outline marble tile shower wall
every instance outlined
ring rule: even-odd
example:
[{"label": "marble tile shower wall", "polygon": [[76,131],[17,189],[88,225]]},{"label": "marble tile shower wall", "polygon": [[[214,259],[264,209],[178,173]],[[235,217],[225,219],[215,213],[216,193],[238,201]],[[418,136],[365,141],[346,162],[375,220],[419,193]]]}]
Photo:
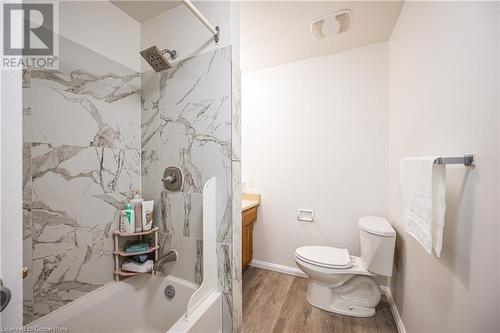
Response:
[{"label": "marble tile shower wall", "polygon": [[112,280],[113,251],[112,231],[117,228],[120,208],[131,196],[131,190],[140,188],[140,144],[141,140],[140,121],[140,74],[65,38],[60,38],[60,67],[58,71],[25,70],[23,84],[23,212],[24,264],[29,267],[29,275],[24,281],[24,323],[28,322],[50,312]]},{"label": "marble tile shower wall", "polygon": [[[141,124],[142,144],[142,189],[144,197],[155,200],[156,210],[155,223],[160,226],[161,254],[173,248],[179,252],[179,261],[170,267],[172,274],[199,284],[202,280],[203,245],[202,220],[202,192],[204,183],[213,176],[217,177],[217,252],[219,267],[219,288],[223,293],[224,310],[223,314],[224,332],[232,332],[233,310],[233,244],[232,195],[233,191],[232,174],[233,147],[232,143],[233,127],[233,112],[231,48],[226,47],[180,61],[171,69],[161,73],[150,71],[141,74],[142,116]],[[184,172],[184,185],[180,192],[170,192],[164,189],[161,180],[164,169],[168,166],[179,166]]]},{"label": "marble tile shower wall", "polygon": [[241,72],[238,66],[233,63],[231,75],[231,88],[232,94],[231,98],[232,104],[231,122],[232,142],[232,163],[231,167],[232,173],[232,271],[231,275],[232,281],[232,308],[230,309],[232,316],[232,332],[242,332],[243,311],[242,306],[242,213],[242,206],[241,195],[242,191],[241,184]]}]

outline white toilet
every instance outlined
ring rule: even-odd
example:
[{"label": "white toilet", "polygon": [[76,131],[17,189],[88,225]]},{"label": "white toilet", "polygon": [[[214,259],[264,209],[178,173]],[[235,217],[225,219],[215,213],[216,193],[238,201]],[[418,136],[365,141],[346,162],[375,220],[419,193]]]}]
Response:
[{"label": "white toilet", "polygon": [[307,301],[314,306],[335,313],[358,317],[369,317],[375,315],[375,308],[381,297],[381,292],[378,282],[373,278],[378,275],[387,276],[392,276],[393,260],[396,234],[390,223],[385,218],[373,216],[359,218],[361,257],[350,256],[348,250],[324,246],[308,246],[297,248],[295,252],[295,260],[298,266],[309,278],[308,284]]}]

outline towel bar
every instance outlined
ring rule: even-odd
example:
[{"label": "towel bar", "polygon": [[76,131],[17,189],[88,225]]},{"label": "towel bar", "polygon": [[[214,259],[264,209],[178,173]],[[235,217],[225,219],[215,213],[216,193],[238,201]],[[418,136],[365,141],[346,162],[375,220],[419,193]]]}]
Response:
[{"label": "towel bar", "polygon": [[434,162],[434,164],[442,165],[453,164],[462,164],[466,166],[470,166],[473,167],[475,166],[474,161],[474,155],[472,154],[467,154],[463,156],[453,157],[438,157]]}]

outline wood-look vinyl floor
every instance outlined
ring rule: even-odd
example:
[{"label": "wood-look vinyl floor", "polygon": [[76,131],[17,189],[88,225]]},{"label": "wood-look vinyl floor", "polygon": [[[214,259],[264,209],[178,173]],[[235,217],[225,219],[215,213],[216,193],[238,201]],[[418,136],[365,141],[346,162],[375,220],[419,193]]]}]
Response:
[{"label": "wood-look vinyl floor", "polygon": [[384,295],[378,306],[376,316],[369,318],[358,318],[339,315],[324,311],[309,305],[306,298],[308,280],[257,268],[249,267],[243,274],[243,333],[269,333],[273,332],[296,333],[303,333],[307,332],[316,333],[328,332],[343,333],[397,333],[397,329],[388,304]]}]

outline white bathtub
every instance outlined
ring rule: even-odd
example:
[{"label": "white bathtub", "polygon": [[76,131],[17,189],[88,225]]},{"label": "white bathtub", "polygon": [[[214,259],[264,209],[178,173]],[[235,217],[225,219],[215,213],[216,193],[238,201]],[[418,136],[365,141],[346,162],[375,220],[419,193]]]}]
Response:
[{"label": "white bathtub", "polygon": [[[27,328],[36,329],[42,327],[56,327],[67,328],[69,332],[118,332],[122,333],[193,332],[221,332],[222,320],[221,316],[222,308],[222,301],[220,293],[215,292],[210,295],[199,309],[189,319],[185,319],[186,309],[189,299],[196,289],[196,285],[187,281],[170,276],[159,277],[146,274],[132,277],[120,282],[112,282],[82,297],[27,325]],[[164,294],[164,290],[167,285],[172,285],[175,289],[175,297],[169,300]]]}]

